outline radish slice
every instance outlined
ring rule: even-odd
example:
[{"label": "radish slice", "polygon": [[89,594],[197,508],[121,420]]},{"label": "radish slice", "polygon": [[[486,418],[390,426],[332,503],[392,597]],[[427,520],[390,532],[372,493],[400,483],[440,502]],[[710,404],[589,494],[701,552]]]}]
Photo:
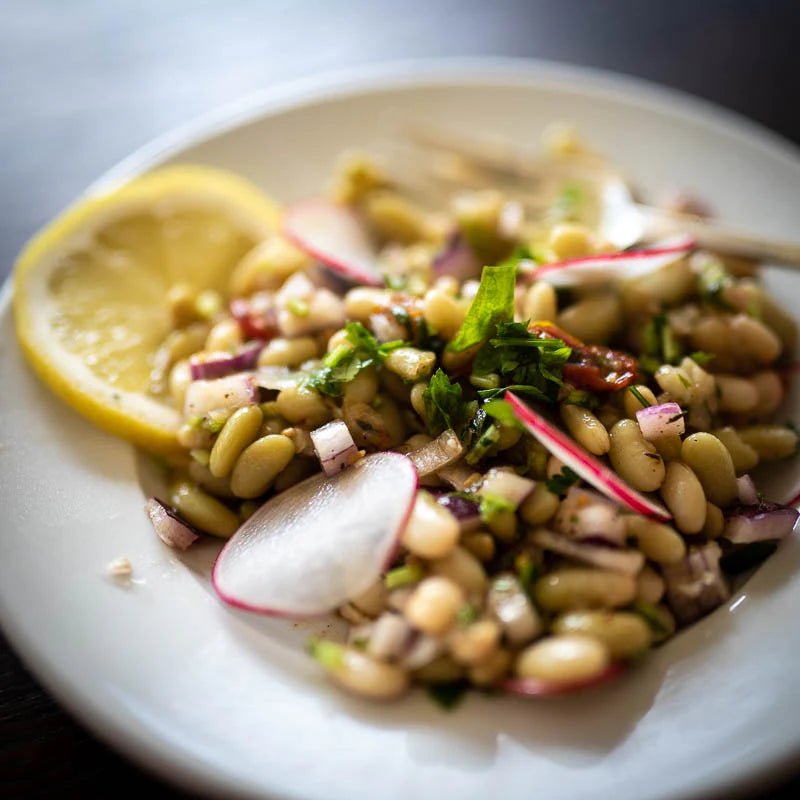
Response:
[{"label": "radish slice", "polygon": [[215,589],[224,602],[241,609],[274,616],[304,618],[327,613],[368,589],[378,578],[394,554],[399,537],[411,512],[417,489],[417,475],[409,459],[397,453],[381,452],[370,455],[333,477],[318,474],[271,499],[250,517],[226,544],[215,562],[211,579]]},{"label": "radish slice", "polygon": [[265,345],[264,340],[255,340],[244,345],[234,354],[223,352],[215,352],[207,354],[196,354],[190,357],[190,367],[192,380],[216,379],[235,372],[239,372],[251,369],[256,365],[259,356]]},{"label": "radish slice", "polygon": [[538,697],[567,694],[587,689],[611,681],[624,671],[625,665],[621,663],[614,663],[598,675],[590,679],[577,682],[548,681],[531,678],[509,678],[504,680],[499,684],[500,688],[510,693],[531,697]]},{"label": "radish slice", "polygon": [[283,234],[294,244],[309,255],[323,263],[334,272],[344,276],[355,282],[372,286],[383,287],[384,281],[377,264],[376,254],[364,228],[355,213],[348,208],[320,198],[298,202],[286,211],[283,223]]},{"label": "radish slice", "polygon": [[609,468],[581,447],[537,412],[532,409],[511,392],[506,392],[505,398],[510,404],[515,415],[526,428],[545,448],[586,481],[608,497],[618,503],[627,507],[636,513],[657,518],[664,521],[671,519],[671,515],[662,504],[645,496],[630,486]]},{"label": "radish slice", "polygon": [[673,240],[645,249],[572,259],[541,266],[531,274],[535,280],[543,279],[554,286],[565,287],[584,286],[594,284],[600,284],[615,280],[639,277],[655,271],[673,262],[689,253],[696,244],[691,237],[682,237],[678,240]]}]

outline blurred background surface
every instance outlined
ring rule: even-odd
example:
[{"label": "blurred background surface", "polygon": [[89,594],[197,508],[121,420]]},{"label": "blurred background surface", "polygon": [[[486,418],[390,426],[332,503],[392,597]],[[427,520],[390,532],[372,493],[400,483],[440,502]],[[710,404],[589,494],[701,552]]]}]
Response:
[{"label": "blurred background surface", "polygon": [[[800,144],[800,105],[795,101],[800,69],[799,0],[674,0],[668,3],[637,0],[200,0],[0,0],[0,279],[9,273],[14,257],[26,239],[109,167],[149,140],[204,113],[284,81],[321,72],[396,59],[493,55],[547,59],[618,71],[691,92],[747,115]],[[121,788],[146,791],[149,798],[181,797],[104,748],[48,698],[6,644],[0,639],[0,797],[97,797]],[[770,797],[798,797],[800,781],[795,781]]]}]

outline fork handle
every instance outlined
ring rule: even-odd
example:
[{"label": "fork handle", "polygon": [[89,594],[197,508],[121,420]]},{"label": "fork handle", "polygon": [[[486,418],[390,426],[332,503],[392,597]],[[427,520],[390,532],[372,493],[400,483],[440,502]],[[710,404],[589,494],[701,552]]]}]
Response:
[{"label": "fork handle", "polygon": [[644,224],[643,239],[652,240],[675,234],[688,234],[694,237],[699,246],[727,254],[800,269],[800,243],[778,240],[757,235],[747,231],[704,220],[688,215],[665,211],[644,205],[638,205]]}]

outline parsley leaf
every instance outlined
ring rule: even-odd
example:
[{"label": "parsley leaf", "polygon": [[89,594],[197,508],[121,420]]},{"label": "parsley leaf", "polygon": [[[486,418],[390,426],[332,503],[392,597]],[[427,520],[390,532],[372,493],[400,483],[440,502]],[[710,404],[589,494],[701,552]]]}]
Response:
[{"label": "parsley leaf", "polygon": [[464,426],[466,413],[462,387],[456,382],[452,382],[440,367],[434,374],[423,394],[423,400],[427,425],[430,434],[435,436],[448,429],[458,431]]},{"label": "parsley leaf", "polygon": [[698,288],[700,295],[710,303],[723,308],[730,308],[724,299],[725,290],[733,283],[733,278],[719,261],[715,259],[708,259],[700,268],[698,276]]},{"label": "parsley leaf", "polygon": [[526,323],[504,322],[497,325],[496,333],[479,351],[473,364],[473,379],[493,375],[498,376],[499,386],[478,391],[479,396],[484,399],[492,398],[508,389],[532,396],[541,401],[549,403],[555,402],[562,382],[561,375],[562,367],[573,351],[559,338],[541,338],[528,331]]},{"label": "parsley leaf", "polygon": [[706,366],[714,358],[714,354],[702,351],[696,351],[691,353],[689,357],[696,363],[700,366]]},{"label": "parsley leaf", "polygon": [[560,472],[549,479],[546,483],[547,489],[552,493],[560,496],[565,494],[567,489],[580,481],[580,477],[571,468],[564,466]]},{"label": "parsley leaf", "polygon": [[449,711],[455,708],[460,702],[466,693],[469,687],[469,683],[464,679],[460,679],[452,682],[430,684],[426,688],[429,695],[434,701],[444,709]]},{"label": "parsley leaf", "polygon": [[311,372],[304,384],[330,397],[340,397],[344,389],[344,385],[351,381],[364,369],[375,364],[380,364],[390,352],[404,345],[400,340],[381,344],[360,322],[348,322],[345,327],[349,344],[343,344],[336,348],[323,359],[322,366]]},{"label": "parsley leaf", "polygon": [[483,407],[485,413],[492,417],[503,425],[509,427],[514,427],[522,429],[522,425],[514,413],[511,406],[507,401],[500,399],[494,399],[485,403]]},{"label": "parsley leaf", "polygon": [[642,408],[646,408],[650,406],[649,402],[644,396],[640,390],[636,386],[632,386],[627,389],[636,399],[642,407]]},{"label": "parsley leaf", "polygon": [[487,266],[483,268],[480,285],[461,328],[447,347],[448,351],[460,352],[481,343],[491,336],[496,324],[513,320],[514,306],[514,293],[517,267],[515,259],[498,266]]},{"label": "parsley leaf", "polygon": [[666,315],[662,313],[653,316],[644,327],[643,334],[643,354],[639,361],[640,365],[649,372],[654,372],[663,364],[677,364],[683,356],[683,349],[668,322]]}]

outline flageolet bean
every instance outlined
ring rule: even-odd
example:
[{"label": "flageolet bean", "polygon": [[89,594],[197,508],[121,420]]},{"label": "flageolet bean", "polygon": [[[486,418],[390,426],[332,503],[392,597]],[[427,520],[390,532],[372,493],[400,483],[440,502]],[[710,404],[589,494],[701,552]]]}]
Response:
[{"label": "flageolet bean", "polygon": [[665,462],[676,460],[680,457],[682,442],[680,435],[676,434],[672,434],[664,437],[660,437],[653,442],[659,454]]},{"label": "flageolet bean", "polygon": [[538,604],[547,611],[563,611],[588,608],[614,608],[626,605],[636,597],[636,582],[633,576],[621,573],[589,568],[563,567],[544,576],[537,581],[534,588],[534,595]]},{"label": "flageolet bean", "polygon": [[379,384],[377,372],[372,366],[361,371],[350,381],[346,385],[344,389],[344,396],[345,400],[358,402],[368,404],[373,401],[378,391]]},{"label": "flageolet bean", "polygon": [[656,397],[650,388],[642,384],[638,384],[623,391],[623,406],[626,416],[630,419],[636,419],[636,412],[647,406],[643,405],[637,394],[641,396],[646,402],[649,407],[657,404]]},{"label": "flageolet bean", "polygon": [[758,389],[751,380],[736,376],[719,374],[715,376],[718,389],[718,398],[720,411],[739,414],[751,411],[758,405],[759,397]]},{"label": "flageolet bean", "polygon": [[398,375],[387,370],[382,370],[379,375],[379,382],[380,386],[385,393],[403,406],[409,405],[411,388],[409,384]]},{"label": "flageolet bean", "polygon": [[236,461],[244,449],[256,439],[263,421],[263,415],[258,405],[252,405],[241,408],[234,412],[226,422],[219,434],[211,450],[209,465],[209,469],[212,475],[219,478],[227,477],[231,472]]},{"label": "flageolet bean", "polygon": [[216,497],[229,498],[234,498],[229,482],[228,478],[218,478],[212,475],[207,466],[200,463],[194,459],[191,459],[188,466],[188,473],[190,478],[199,486]]},{"label": "flageolet bean", "polygon": [[758,402],[753,412],[754,416],[767,417],[776,411],[783,400],[784,394],[783,384],[778,373],[772,370],[766,370],[753,375],[751,379],[758,393]]},{"label": "flageolet bean", "polygon": [[725,524],[724,514],[719,507],[708,501],[706,507],[706,519],[701,533],[708,538],[716,538],[720,536],[724,530]]},{"label": "flageolet bean", "polygon": [[237,320],[233,319],[224,319],[214,325],[211,329],[205,341],[204,350],[212,352],[217,351],[233,351],[243,343],[243,339],[240,326]]},{"label": "flageolet bean", "polygon": [[344,306],[346,315],[348,319],[367,323],[372,315],[391,305],[390,293],[382,289],[367,287],[357,287],[348,291],[344,298]]},{"label": "flageolet bean", "polygon": [[636,539],[639,550],[649,559],[660,564],[673,564],[682,560],[686,554],[686,546],[684,540],[672,527],[649,518],[637,515],[625,515],[627,535]]},{"label": "flageolet bean", "polygon": [[169,373],[169,387],[170,395],[178,408],[183,408],[187,389],[192,380],[190,363],[187,359],[182,359],[174,364]]},{"label": "flageolet bean", "polygon": [[282,492],[317,472],[319,467],[319,463],[317,459],[297,454],[277,477],[272,487],[276,493]]},{"label": "flageolet bean", "polygon": [[404,608],[404,615],[412,626],[432,636],[443,635],[454,623],[458,612],[466,600],[463,590],[455,582],[440,576],[433,576],[424,579],[413,591]]},{"label": "flageolet bean", "polygon": [[231,475],[231,488],[236,496],[247,499],[258,497],[268,489],[282,470],[289,464],[295,454],[295,446],[288,437],[280,435],[268,435],[257,440],[248,446],[237,459]]},{"label": "flageolet bean", "polygon": [[565,683],[589,680],[603,673],[610,665],[610,654],[607,647],[598,639],[578,634],[550,636],[528,647],[518,655],[515,665],[515,672],[518,677]]},{"label": "flageolet bean", "polygon": [[494,620],[482,619],[462,629],[456,628],[449,634],[447,643],[451,653],[457,662],[469,666],[483,662],[494,652],[498,645],[501,631],[498,624]]},{"label": "flageolet bean", "polygon": [[488,585],[486,574],[482,565],[478,559],[463,547],[456,546],[443,558],[430,561],[429,566],[431,573],[447,578],[462,588],[470,599],[480,601],[485,593]]},{"label": "flageolet bean", "polygon": [[652,604],[658,603],[664,595],[665,589],[665,583],[663,578],[650,565],[646,565],[637,576],[637,594],[636,599]]},{"label": "flageolet bean", "polygon": [[463,322],[467,312],[467,305],[445,292],[435,288],[429,290],[425,295],[423,302],[423,312],[425,320],[430,329],[439,333],[441,337],[448,340],[454,337]]},{"label": "flageolet bean", "polygon": [[[590,254],[593,246],[591,230],[585,225],[567,222],[556,224],[550,232],[548,245],[557,261],[581,257]],[[549,317],[545,319],[553,319]]]},{"label": "flageolet bean", "polygon": [[170,495],[170,502],[183,518],[196,527],[208,533],[221,538],[229,538],[238,528],[240,523],[238,515],[218,500],[195,486],[187,482],[181,482],[172,488]]},{"label": "flageolet bean", "polygon": [[522,436],[522,432],[518,427],[499,423],[498,428],[499,436],[498,440],[494,446],[496,451],[499,452],[509,449],[519,442]]},{"label": "flageolet bean", "polygon": [[618,329],[623,317],[620,300],[616,293],[606,292],[586,297],[571,305],[558,314],[556,322],[558,326],[580,339],[589,343],[606,343]]},{"label": "flageolet bean", "polygon": [[317,428],[329,421],[331,417],[330,411],[321,395],[314,390],[302,384],[280,391],[276,400],[278,412],[289,422],[302,424],[311,429]]},{"label": "flageolet bean", "polygon": [[489,533],[480,531],[474,531],[463,534],[462,539],[462,546],[480,561],[485,562],[489,561],[494,557],[496,550],[495,542],[493,537]]},{"label": "flageolet bean", "polygon": [[661,488],[661,495],[663,499],[674,518],[676,527],[683,533],[690,534],[699,533],[702,529],[705,521],[706,511],[706,499],[701,483],[691,468],[682,462],[674,461],[667,464],[666,477]]},{"label": "flageolet bean", "polygon": [[665,464],[654,446],[643,438],[638,425],[634,420],[624,419],[616,423],[611,430],[609,456],[611,463],[618,474],[635,488],[641,491],[656,491],[665,480]]},{"label": "flageolet bean", "polygon": [[388,592],[382,580],[377,580],[373,584],[360,594],[350,599],[350,603],[368,616],[373,617],[378,617],[386,608],[388,596]]},{"label": "flageolet bean", "polygon": [[427,684],[448,683],[459,680],[464,674],[464,667],[453,659],[450,655],[442,655],[413,672],[413,676],[417,682]]},{"label": "flageolet bean", "polygon": [[764,424],[739,428],[737,432],[741,440],[756,451],[760,459],[769,460],[777,460],[791,456],[796,452],[797,448],[798,437],[794,430],[784,426]]},{"label": "flageolet bean", "polygon": [[497,539],[506,542],[513,540],[517,532],[517,518],[515,512],[508,510],[500,510],[495,512],[487,522],[487,526]]},{"label": "flageolet bean", "polygon": [[536,483],[533,490],[523,502],[519,509],[519,514],[524,522],[532,526],[543,525],[553,517],[558,509],[559,499],[557,495],[549,491],[545,483]]},{"label": "flageolet bean", "polygon": [[676,629],[676,622],[674,616],[668,607],[662,603],[658,603],[653,606],[652,612],[656,617],[661,630],[659,631],[652,629],[652,638],[654,643],[658,643],[663,641],[673,635]]},{"label": "flageolet bean", "polygon": [[441,559],[451,552],[459,538],[460,530],[458,522],[452,514],[435,501],[429,493],[420,490],[417,495],[411,515],[401,538],[402,543],[412,554],[428,559]]},{"label": "flageolet bean", "polygon": [[557,315],[557,299],[555,288],[545,281],[536,281],[528,290],[524,299],[523,308],[525,318],[534,321],[554,321]]},{"label": "flageolet bean", "polygon": [[652,637],[648,625],[639,615],[627,612],[589,611],[574,611],[558,616],[551,627],[555,634],[574,634],[585,635],[598,640],[607,647],[612,660],[626,659],[641,653],[649,646]]},{"label": "flageolet bean", "polygon": [[496,683],[507,674],[510,668],[512,660],[511,652],[503,648],[499,648],[492,653],[486,660],[468,669],[467,674],[470,681],[477,686],[490,686]]},{"label": "flageolet bean", "polygon": [[697,432],[685,438],[681,448],[681,458],[693,471],[699,480],[707,499],[718,506],[726,507],[735,501],[738,495],[734,465],[730,454],[721,441],[708,432]]},{"label": "flageolet bean", "polygon": [[609,435],[604,426],[590,410],[574,404],[561,404],[560,409],[561,419],[571,434],[586,450],[595,455],[603,455],[609,451],[610,445]]},{"label": "flageolet bean", "polygon": [[773,363],[780,355],[782,347],[781,342],[777,335],[763,323],[747,314],[738,314],[730,320],[730,330],[732,339],[740,346],[744,348],[745,352],[759,363],[765,365]]},{"label": "flageolet bean", "polygon": [[230,280],[230,288],[232,296],[248,296],[258,290],[276,290],[291,275],[305,268],[311,263],[309,257],[281,236],[276,234],[263,241],[247,252],[234,268]]},{"label": "flageolet bean", "polygon": [[390,190],[379,189],[371,192],[366,196],[362,205],[368,223],[377,233],[381,239],[409,244],[426,238],[428,234],[427,216],[416,206],[400,194]]},{"label": "flageolet bean", "polygon": [[744,442],[739,435],[735,428],[729,426],[717,429],[711,432],[723,443],[730,454],[733,462],[735,471],[737,475],[742,475],[748,472],[756,466],[759,462],[759,454],[754,448]]},{"label": "flageolet bean", "polygon": [[415,383],[410,392],[410,403],[415,412],[425,422],[425,411],[424,394],[428,387],[428,383],[426,382]]},{"label": "flageolet bean", "polygon": [[329,669],[328,673],[335,683],[355,694],[374,700],[386,700],[396,698],[408,689],[408,673],[399,666],[377,661],[356,649],[343,646],[340,657],[334,667]]},{"label": "flageolet bean", "polygon": [[436,354],[430,351],[425,351],[412,347],[400,347],[390,352],[384,361],[384,367],[406,381],[416,381],[427,377],[434,367],[436,360]]},{"label": "flageolet bean", "polygon": [[303,336],[292,339],[280,338],[273,338],[261,352],[258,359],[258,366],[277,366],[296,367],[308,360],[315,358],[320,354],[317,342],[313,337]]}]

